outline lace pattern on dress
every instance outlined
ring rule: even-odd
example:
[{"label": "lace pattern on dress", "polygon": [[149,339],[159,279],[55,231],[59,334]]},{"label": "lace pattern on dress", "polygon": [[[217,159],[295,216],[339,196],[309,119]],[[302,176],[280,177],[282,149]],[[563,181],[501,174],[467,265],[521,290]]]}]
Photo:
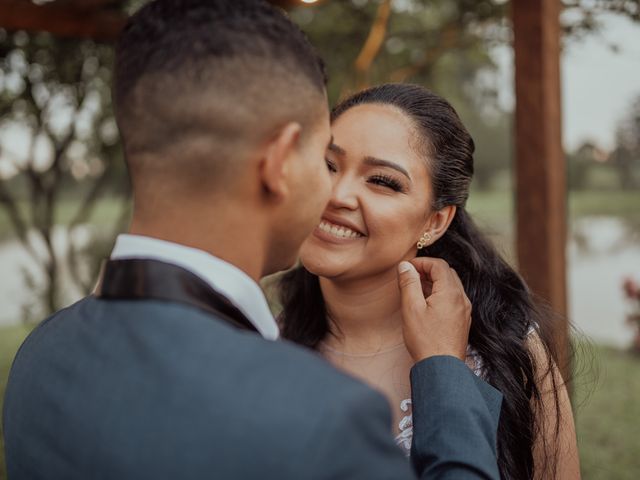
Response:
[{"label": "lace pattern on dress", "polygon": [[[413,434],[413,425],[411,409],[412,401],[410,398],[402,401],[400,405],[401,410],[407,414],[400,420],[398,427],[400,432],[395,438],[396,444],[401,447],[406,456],[410,455],[411,446]],[[469,346],[467,349],[467,364],[473,365],[473,372],[478,376],[483,377],[483,364],[482,359],[478,353]]]},{"label": "lace pattern on dress", "polygon": [[[412,417],[412,413],[407,413],[399,423],[400,434],[396,436],[396,443],[400,446],[407,456],[410,454],[413,430]],[[412,401],[411,399],[406,399],[401,402],[400,409],[406,413],[409,412]]]}]

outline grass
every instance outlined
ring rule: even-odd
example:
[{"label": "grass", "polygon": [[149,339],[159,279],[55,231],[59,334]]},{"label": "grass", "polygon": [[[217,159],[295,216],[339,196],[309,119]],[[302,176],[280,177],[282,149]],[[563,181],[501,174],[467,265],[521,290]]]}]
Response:
[{"label": "grass", "polygon": [[588,215],[611,215],[637,218],[640,214],[640,188],[632,191],[615,190],[611,191],[604,190],[600,191],[585,191],[573,192],[569,198],[569,210],[572,216],[576,217]]},{"label": "grass", "polygon": [[[640,357],[610,348],[598,346],[587,350],[586,357],[576,359],[576,365],[596,365],[594,376],[588,368],[585,374],[577,374],[574,395],[574,403],[576,407],[578,440],[580,448],[583,480],[635,480],[640,478],[640,437],[637,433],[638,421],[640,417]],[[12,360],[19,345],[28,332],[24,326],[0,328],[0,407],[3,399],[6,380]],[[0,479],[5,478],[3,449],[0,453]]]},{"label": "grass", "polygon": [[[88,221],[92,224],[99,227],[110,227],[115,224],[122,215],[123,207],[123,199],[116,197],[106,197],[97,202]],[[63,225],[69,224],[74,218],[80,207],[80,200],[65,198],[60,203],[55,212],[55,223]],[[5,209],[0,204],[0,241],[10,238],[13,234],[13,227],[7,214]],[[29,211],[27,202],[19,202],[19,209],[24,218],[28,219],[32,219],[32,213]]]},{"label": "grass", "polygon": [[[574,191],[570,193],[568,201],[568,215],[572,218],[578,218],[584,216],[600,216],[605,215],[610,216],[633,217],[637,218],[640,214],[640,189],[627,191],[619,190],[604,190]],[[476,217],[490,222],[495,221],[502,221],[506,218],[510,219],[514,213],[514,192],[510,190],[496,190],[492,191],[475,191],[471,192],[468,204],[468,210]]]},{"label": "grass", "polygon": [[580,378],[578,374],[574,402],[577,412],[577,432],[584,480],[635,480],[640,478],[640,436],[638,430],[640,415],[640,356],[606,347],[596,347],[592,353],[595,357],[596,373],[594,382],[587,381],[585,385],[580,386]]}]

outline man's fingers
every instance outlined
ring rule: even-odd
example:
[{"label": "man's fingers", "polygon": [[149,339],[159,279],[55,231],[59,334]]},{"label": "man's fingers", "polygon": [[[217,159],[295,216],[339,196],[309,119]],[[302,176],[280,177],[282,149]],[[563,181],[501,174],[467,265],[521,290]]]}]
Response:
[{"label": "man's fingers", "polygon": [[451,273],[454,280],[461,290],[464,290],[464,287],[462,282],[460,278],[455,269],[451,268],[450,269]]},{"label": "man's fingers", "polygon": [[472,305],[470,300],[466,294],[463,284],[459,276],[455,270],[451,268],[452,275],[455,280],[455,281],[459,286],[460,292],[463,297],[464,304],[469,313],[469,315],[471,315],[472,309]]},{"label": "man's fingers", "polygon": [[[453,355],[461,359],[465,358],[469,332],[471,313],[470,305],[458,276],[443,259],[420,257],[407,262],[401,262],[398,266],[398,278],[401,294],[404,338],[409,352],[416,361],[435,355]],[[423,292],[424,286],[433,281],[433,292],[427,297]]]},{"label": "man's fingers", "polygon": [[420,284],[420,275],[412,264],[403,260],[398,266],[399,280],[399,284],[402,291],[415,284]]},{"label": "man's fingers", "polygon": [[402,310],[405,320],[418,313],[425,305],[425,301],[419,273],[411,263],[407,262],[402,262],[398,265],[399,285],[401,293]]},{"label": "man's fingers", "polygon": [[423,257],[416,257],[411,260],[411,263],[421,275],[424,275],[433,285],[433,290],[435,291],[447,285],[450,285],[453,280],[451,273],[451,270],[447,262],[439,258]]}]

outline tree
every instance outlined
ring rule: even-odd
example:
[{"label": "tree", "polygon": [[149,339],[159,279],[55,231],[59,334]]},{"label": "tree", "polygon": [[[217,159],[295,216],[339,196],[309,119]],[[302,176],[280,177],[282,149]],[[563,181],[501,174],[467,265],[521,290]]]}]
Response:
[{"label": "tree", "polygon": [[422,84],[446,98],[456,109],[474,138],[476,145],[476,187],[490,189],[497,172],[508,169],[511,156],[510,115],[498,106],[495,83],[486,80],[495,73],[495,64],[490,54],[492,46],[508,42],[510,34],[505,3],[491,1],[461,0],[454,2],[447,0],[416,0],[401,2],[363,1],[324,2],[314,8],[299,8],[291,14],[307,33],[327,63],[330,82],[328,88],[331,103],[336,103],[337,99],[372,84],[387,82],[409,82]]},{"label": "tree", "polygon": [[603,154],[596,145],[590,142],[584,142],[574,151],[567,156],[568,170],[568,182],[570,190],[582,190],[590,187],[589,182],[589,172],[598,163],[598,158],[602,158]]},{"label": "tree", "polygon": [[[87,253],[95,250],[95,240],[88,245],[73,234],[87,221],[101,198],[123,171],[117,132],[110,105],[110,88],[112,47],[88,41],[61,40],[46,34],[6,33],[0,29],[0,129],[20,132],[26,143],[26,155],[20,155],[8,148],[6,135],[1,145],[0,203],[8,216],[16,236],[39,268],[45,280],[40,293],[40,308],[31,313],[39,315],[55,310],[66,304],[61,279],[66,274],[74,288],[83,293],[90,290],[95,280],[96,264]],[[62,216],[61,207],[71,205],[72,214]],[[28,278],[28,284],[37,284],[34,278]]]},{"label": "tree", "polygon": [[632,104],[624,118],[619,123],[616,134],[616,146],[612,155],[613,164],[618,172],[618,176],[621,188],[626,189],[636,189],[640,183],[638,177],[638,169],[640,169],[640,95]]},{"label": "tree", "polygon": [[[406,0],[393,2],[389,0],[320,1],[315,7],[301,7],[293,10],[292,18],[301,25],[326,61],[329,75],[329,97],[332,104],[345,95],[370,85],[386,82],[409,82],[422,84],[446,98],[457,110],[476,142],[476,186],[482,189],[490,188],[497,173],[509,168],[512,156],[511,113],[500,108],[494,78],[496,66],[491,54],[494,46],[510,45],[512,37],[509,2],[494,0]],[[598,19],[603,12],[610,12],[624,15],[635,21],[640,21],[640,0],[595,1],[591,2],[564,0],[563,24],[565,40],[579,39],[599,28]]]},{"label": "tree", "polygon": [[492,64],[485,47],[507,33],[508,26],[504,24],[505,6],[489,1],[459,0],[455,2],[444,0],[429,1],[417,0],[398,2],[361,0],[340,2],[322,2],[316,7],[295,9],[291,17],[300,24],[326,61],[330,75],[329,92],[332,104],[342,95],[372,84],[391,81],[411,81],[431,84],[437,81],[435,68],[444,69],[458,69],[466,81],[473,78],[465,75]]}]

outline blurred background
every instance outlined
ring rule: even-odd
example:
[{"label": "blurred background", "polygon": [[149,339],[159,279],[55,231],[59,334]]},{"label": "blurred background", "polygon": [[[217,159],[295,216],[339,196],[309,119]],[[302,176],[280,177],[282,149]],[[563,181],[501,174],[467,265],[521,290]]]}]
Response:
[{"label": "blurred background", "polygon": [[[572,387],[584,479],[636,479],[640,477],[640,273],[640,0],[565,0],[558,4],[559,46],[554,55],[559,58],[560,117],[547,119],[555,132],[563,135],[557,167],[561,173],[563,202],[525,218],[517,206],[522,199],[524,173],[516,173],[516,153],[527,149],[521,131],[528,129],[521,110],[517,141],[514,120],[516,109],[513,10],[520,1],[482,0],[292,0],[271,2],[285,8],[315,44],[328,65],[330,102],[368,85],[391,81],[423,84],[453,103],[476,142],[476,172],[469,204],[471,214],[515,265],[523,259],[522,232],[542,229],[556,236],[565,257],[559,264],[566,301],[549,300],[573,323],[572,341],[576,349]],[[31,328],[50,313],[80,298],[92,290],[101,259],[108,255],[116,234],[126,229],[130,211],[130,191],[110,102],[111,67],[114,41],[124,19],[144,1],[100,0],[0,0],[0,395],[16,348]],[[549,218],[566,209],[566,219],[556,233]],[[532,178],[526,194],[534,195],[538,179]],[[523,52],[519,64],[539,61]],[[543,135],[532,123],[530,136]],[[535,242],[524,255],[535,256]],[[0,454],[0,479],[5,472]]]}]

